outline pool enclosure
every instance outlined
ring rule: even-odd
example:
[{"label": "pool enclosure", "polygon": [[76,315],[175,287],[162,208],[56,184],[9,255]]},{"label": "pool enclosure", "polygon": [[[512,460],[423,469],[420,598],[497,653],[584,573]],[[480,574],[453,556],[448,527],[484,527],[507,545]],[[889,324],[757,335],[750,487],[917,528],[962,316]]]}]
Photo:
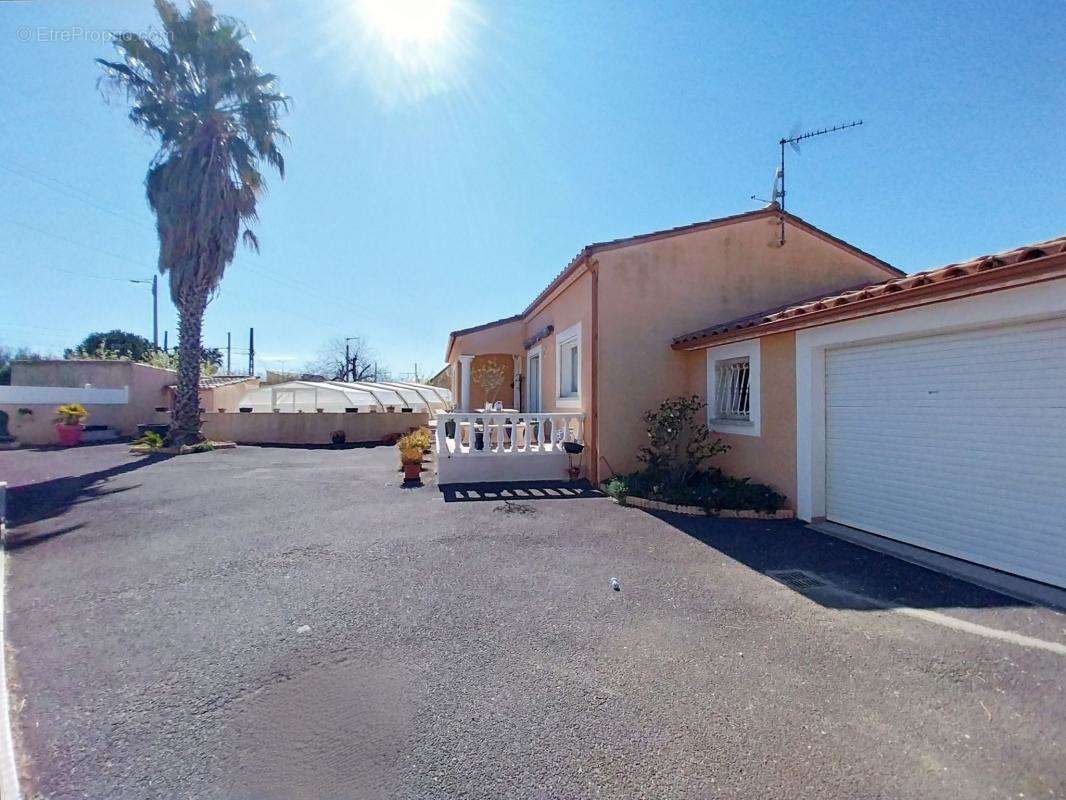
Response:
[{"label": "pool enclosure", "polygon": [[252,412],[309,413],[342,413],[347,412],[370,413],[407,411],[434,414],[452,408],[451,392],[442,388],[416,383],[398,382],[290,381],[273,385],[266,385],[247,393],[237,405],[242,411],[250,408]]}]

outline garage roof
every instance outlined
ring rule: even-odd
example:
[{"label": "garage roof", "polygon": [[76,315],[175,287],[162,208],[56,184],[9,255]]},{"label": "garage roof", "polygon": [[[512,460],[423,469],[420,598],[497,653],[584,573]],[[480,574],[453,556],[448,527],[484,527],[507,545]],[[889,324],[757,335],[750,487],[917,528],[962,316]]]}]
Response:
[{"label": "garage roof", "polygon": [[867,283],[844,290],[799,301],[784,306],[713,325],[676,337],[671,346],[678,350],[698,349],[727,340],[756,337],[781,330],[792,329],[821,323],[840,313],[842,308],[853,316],[861,315],[867,307],[875,308],[885,303],[899,299],[972,286],[974,290],[990,281],[1003,280],[1046,267],[1066,267],[1066,235],[1056,238],[880,282]]}]

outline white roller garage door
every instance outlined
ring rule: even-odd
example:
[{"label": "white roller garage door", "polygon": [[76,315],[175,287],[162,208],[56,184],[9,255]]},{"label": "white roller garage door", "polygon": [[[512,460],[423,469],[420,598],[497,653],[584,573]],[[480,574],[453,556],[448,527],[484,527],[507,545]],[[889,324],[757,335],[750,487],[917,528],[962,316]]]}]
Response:
[{"label": "white roller garage door", "polygon": [[849,347],[826,352],[826,517],[833,521],[1058,586],[1066,587],[1066,318],[1049,321]]}]

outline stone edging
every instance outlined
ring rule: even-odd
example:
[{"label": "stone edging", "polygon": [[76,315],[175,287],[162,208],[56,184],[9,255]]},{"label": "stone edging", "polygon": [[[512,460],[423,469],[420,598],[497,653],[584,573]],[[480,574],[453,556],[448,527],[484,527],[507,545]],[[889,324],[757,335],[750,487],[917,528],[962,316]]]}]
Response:
[{"label": "stone edging", "polygon": [[648,510],[666,511],[694,516],[707,516],[723,518],[733,518],[767,520],[786,520],[795,518],[794,510],[784,509],[773,512],[765,512],[753,510],[716,509],[708,510],[698,506],[674,504],[632,496],[627,496],[621,501],[615,500],[620,504]]}]

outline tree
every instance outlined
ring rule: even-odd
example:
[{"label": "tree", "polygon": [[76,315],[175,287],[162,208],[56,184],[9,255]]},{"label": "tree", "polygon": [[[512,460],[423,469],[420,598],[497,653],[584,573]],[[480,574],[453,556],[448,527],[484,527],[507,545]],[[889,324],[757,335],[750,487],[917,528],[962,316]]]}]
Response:
[{"label": "tree", "polygon": [[241,21],[215,14],[208,0],[192,0],[185,15],[169,0],[155,0],[155,8],[162,22],[161,37],[147,37],[132,32],[116,34],[113,40],[121,61],[97,60],[106,73],[102,79],[115,90],[123,90],[131,106],[129,117],[134,124],[159,138],[159,147],[146,176],[146,197],[156,217],[160,246],[158,269],[169,276],[170,293],[179,315],[178,384],[173,413],[172,440],[176,445],[201,442],[198,390],[202,349],[202,325],[206,306],[217,291],[226,268],[234,259],[238,237],[258,252],[259,242],[249,226],[256,218],[256,204],[265,186],[260,170],[264,161],[284,178],[284,160],[277,145],[288,138],[279,125],[279,116],[288,109],[289,99],[277,90],[277,76],[259,71],[243,44],[249,33]]},{"label": "tree", "polygon": [[[353,337],[347,342],[341,338],[332,338],[318,352],[315,358],[307,363],[303,369],[307,373],[321,375],[330,380],[368,381],[374,379],[376,370],[376,356],[362,337]],[[387,379],[387,370],[381,370],[376,373],[379,380]],[[346,355],[350,360],[350,369],[346,378]]]},{"label": "tree", "polygon": [[136,361],[145,361],[154,350],[152,343],[144,337],[128,332],[116,329],[108,332],[92,332],[79,344],[73,348],[69,348],[64,351],[64,358],[96,358],[98,354],[106,354],[106,358],[126,358]]},{"label": "tree", "polygon": [[[143,362],[151,366],[178,371],[178,355],[176,351],[168,352],[160,350],[153,353]],[[219,371],[221,360],[221,355],[217,349],[211,349],[203,348],[200,365],[200,371],[202,375],[212,376]],[[213,357],[218,352],[218,358]]]},{"label": "tree", "polygon": [[12,362],[25,360],[32,361],[40,360],[44,357],[26,348],[18,348],[12,351],[10,348],[0,345],[0,385],[10,385],[11,380]]}]

